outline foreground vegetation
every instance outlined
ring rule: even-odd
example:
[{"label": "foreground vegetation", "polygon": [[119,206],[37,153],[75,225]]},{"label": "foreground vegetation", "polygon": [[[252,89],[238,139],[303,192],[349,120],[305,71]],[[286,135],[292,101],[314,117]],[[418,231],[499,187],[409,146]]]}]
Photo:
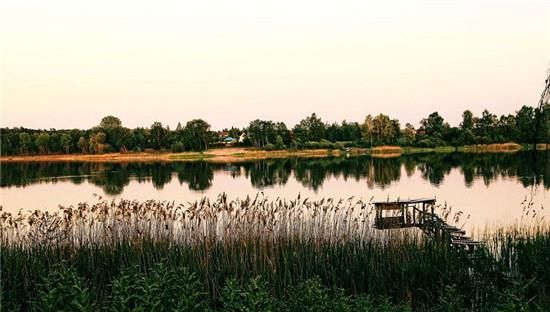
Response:
[{"label": "foreground vegetation", "polygon": [[104,117],[97,126],[87,130],[74,129],[60,130],[53,129],[47,130],[19,128],[0,128],[1,139],[0,156],[65,154],[91,154],[141,152],[151,153],[156,151],[177,153],[193,151],[204,151],[213,146],[222,146],[226,144],[243,147],[254,147],[269,150],[296,149],[342,149],[346,147],[372,148],[377,146],[392,145],[405,147],[430,148],[449,146],[481,145],[514,142],[531,145],[535,140],[541,143],[550,143],[550,104],[546,104],[537,109],[523,105],[515,114],[498,116],[486,110],[480,116],[476,116],[469,110],[464,111],[460,126],[450,126],[438,112],[434,112],[419,122],[419,128],[407,123],[403,126],[399,121],[383,114],[375,116],[367,115],[363,121],[357,122],[326,123],[314,113],[290,128],[284,123],[267,120],[252,120],[246,128],[235,128],[213,131],[206,121],[199,119],[192,120],[183,125],[179,122],[174,131],[160,122],[155,122],[149,127],[140,127],[133,129],[123,127],[121,120],[113,116]]},{"label": "foreground vegetation", "polygon": [[[327,311],[472,311],[545,311],[550,305],[550,270],[546,267],[550,256],[550,227],[539,219],[529,227],[494,229],[483,236],[488,244],[471,253],[450,247],[442,242],[427,240],[414,231],[379,231],[371,227],[372,213],[370,204],[364,201],[327,199],[315,202],[300,198],[294,200],[268,199],[262,196],[231,201],[221,194],[214,202],[207,199],[183,205],[163,202],[101,201],[92,205],[83,203],[75,207],[62,207],[58,213],[36,212],[14,214],[2,213],[1,250],[2,310],[81,311]],[[443,214],[453,217],[452,212],[442,206]]]}]

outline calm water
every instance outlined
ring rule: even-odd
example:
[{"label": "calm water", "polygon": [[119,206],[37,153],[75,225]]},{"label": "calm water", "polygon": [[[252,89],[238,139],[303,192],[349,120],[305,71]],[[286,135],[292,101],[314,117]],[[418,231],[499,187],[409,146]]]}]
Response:
[{"label": "calm water", "polygon": [[254,161],[228,164],[216,164],[203,162],[167,163],[1,163],[1,203],[5,210],[13,212],[19,209],[41,209],[56,210],[59,204],[72,205],[82,201],[92,202],[97,200],[93,193],[109,199],[118,198],[145,200],[152,199],[182,202],[192,201],[205,196],[214,197],[223,192],[232,197],[243,197],[261,192],[272,198],[280,197],[293,198],[299,195],[317,200],[323,197],[346,198],[353,196],[367,200],[371,199],[436,197],[439,203],[447,203],[456,211],[463,211],[465,216],[471,215],[466,226],[483,226],[487,224],[508,224],[525,217],[525,201],[533,203],[530,214],[536,213],[550,218],[550,157],[548,153],[531,153],[524,152],[513,154],[428,154],[408,155],[396,158],[372,158],[367,156],[344,158],[312,159],[285,159]]}]

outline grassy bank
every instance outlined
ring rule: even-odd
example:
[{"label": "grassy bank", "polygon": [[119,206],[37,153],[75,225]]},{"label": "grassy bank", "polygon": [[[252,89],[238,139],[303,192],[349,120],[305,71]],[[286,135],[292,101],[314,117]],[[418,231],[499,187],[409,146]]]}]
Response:
[{"label": "grassy bank", "polygon": [[[138,153],[130,152],[126,153],[90,154],[71,154],[49,155],[20,156],[0,157],[0,162],[20,162],[24,161],[39,162],[155,162],[188,161],[231,162],[276,158],[298,157],[303,158],[336,157],[347,155],[360,155],[369,154],[375,157],[397,157],[404,154],[425,153],[443,153],[462,152],[467,153],[476,152],[480,153],[489,152],[514,152],[531,148],[514,143],[467,146],[458,147],[446,146],[431,148],[388,146],[381,146],[370,148],[353,147],[344,149],[328,149],[324,148],[314,149],[297,149],[265,150],[254,148],[219,148],[211,149],[205,152],[161,153]],[[547,149],[549,145],[539,144],[536,149],[541,150]]]},{"label": "grassy bank", "polygon": [[80,205],[63,209],[57,214],[35,212],[27,216],[3,214],[1,243],[2,307],[42,310],[107,310],[190,311],[399,311],[410,309],[425,311],[516,311],[519,305],[533,311],[543,310],[550,305],[550,271],[546,268],[550,253],[550,228],[544,222],[528,229],[508,228],[485,235],[487,245],[470,254],[437,241],[426,240],[416,232],[382,231],[371,228],[372,211],[369,204],[359,201],[326,199],[315,203],[305,199],[285,200],[260,197],[231,201],[222,195],[214,201],[204,200],[184,205],[151,201],[144,202],[122,201]]},{"label": "grassy bank", "polygon": [[[218,148],[202,152],[164,153],[136,153],[132,152],[124,153],[113,153],[93,155],[94,154],[72,154],[50,155],[22,156],[1,157],[0,162],[20,162],[24,161],[45,162],[145,162],[193,161],[201,160],[213,162],[234,162],[261,159],[274,158],[303,157],[318,157],[341,156],[343,152],[339,150],[317,149],[295,150],[273,150],[269,151],[250,148]],[[362,153],[360,149],[355,148],[350,152],[354,154]]]}]

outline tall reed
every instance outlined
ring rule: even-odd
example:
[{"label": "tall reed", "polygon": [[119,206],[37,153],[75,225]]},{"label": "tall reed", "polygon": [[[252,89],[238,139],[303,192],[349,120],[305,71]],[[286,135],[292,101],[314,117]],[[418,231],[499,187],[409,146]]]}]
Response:
[{"label": "tall reed", "polygon": [[[418,308],[424,308],[447,299],[450,292],[467,309],[485,310],[506,298],[526,296],[539,307],[549,304],[550,275],[544,264],[548,262],[550,250],[550,228],[544,225],[524,233],[504,230],[492,238],[495,242],[476,250],[474,254],[452,248],[443,242],[426,240],[419,231],[409,230],[380,231],[372,227],[373,210],[369,202],[351,198],[344,200],[324,199],[316,202],[305,198],[271,200],[260,194],[251,198],[229,200],[223,193],[214,200],[204,199],[186,204],[152,201],[106,201],[101,199],[95,204],[81,203],[74,207],[62,207],[55,213],[36,211],[29,213],[1,213],[0,249],[3,300],[29,308],[37,294],[37,284],[49,275],[54,267],[63,264],[71,267],[86,281],[96,302],[106,302],[113,292],[113,282],[129,267],[147,274],[159,261],[173,268],[187,268],[196,274],[214,305],[222,300],[224,284],[234,279],[240,284],[261,275],[275,297],[283,298],[291,286],[312,278],[319,278],[324,285],[344,289],[347,294],[390,298],[395,302]],[[529,287],[516,294],[518,281],[529,281]]]}]

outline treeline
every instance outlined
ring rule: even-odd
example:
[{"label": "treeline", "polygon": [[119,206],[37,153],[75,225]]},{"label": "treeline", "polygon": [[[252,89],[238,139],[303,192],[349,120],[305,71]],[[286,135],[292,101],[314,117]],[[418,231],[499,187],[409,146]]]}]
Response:
[{"label": "treeline", "polygon": [[250,122],[248,127],[242,129],[236,128],[213,131],[208,123],[201,119],[190,120],[184,127],[180,122],[174,131],[156,121],[148,128],[139,127],[134,129],[124,127],[120,119],[113,116],[104,117],[98,126],[87,130],[74,129],[70,130],[40,130],[21,128],[1,128],[1,156],[73,153],[85,153],[98,154],[111,152],[146,151],[180,152],[185,151],[203,151],[213,144],[220,144],[229,138],[227,143],[271,149],[292,148],[342,148],[348,146],[359,146],[368,147],[384,145],[412,146],[419,147],[454,146],[511,142],[532,143],[536,138],[538,142],[550,143],[550,104],[545,104],[542,110],[524,106],[514,114],[498,116],[485,110],[480,117],[467,110],[462,114],[462,121],[458,127],[451,127],[437,111],[421,120],[418,129],[407,122],[403,128],[399,121],[383,114],[375,116],[367,115],[362,123],[356,122],[326,123],[314,113],[302,120],[290,130],[284,123],[265,120],[255,120]]},{"label": "treeline", "polygon": [[155,122],[148,128],[139,127],[134,129],[123,127],[120,119],[113,116],[108,116],[103,118],[98,126],[87,130],[74,129],[70,130],[38,130],[22,128],[1,128],[1,152],[2,156],[13,155],[35,155],[71,153],[99,154],[113,152],[169,151],[180,152],[187,150],[206,150],[211,142],[216,140],[217,133],[210,130],[210,125],[202,119],[191,120],[184,126],[179,123],[175,130],[163,126],[161,122]]}]

